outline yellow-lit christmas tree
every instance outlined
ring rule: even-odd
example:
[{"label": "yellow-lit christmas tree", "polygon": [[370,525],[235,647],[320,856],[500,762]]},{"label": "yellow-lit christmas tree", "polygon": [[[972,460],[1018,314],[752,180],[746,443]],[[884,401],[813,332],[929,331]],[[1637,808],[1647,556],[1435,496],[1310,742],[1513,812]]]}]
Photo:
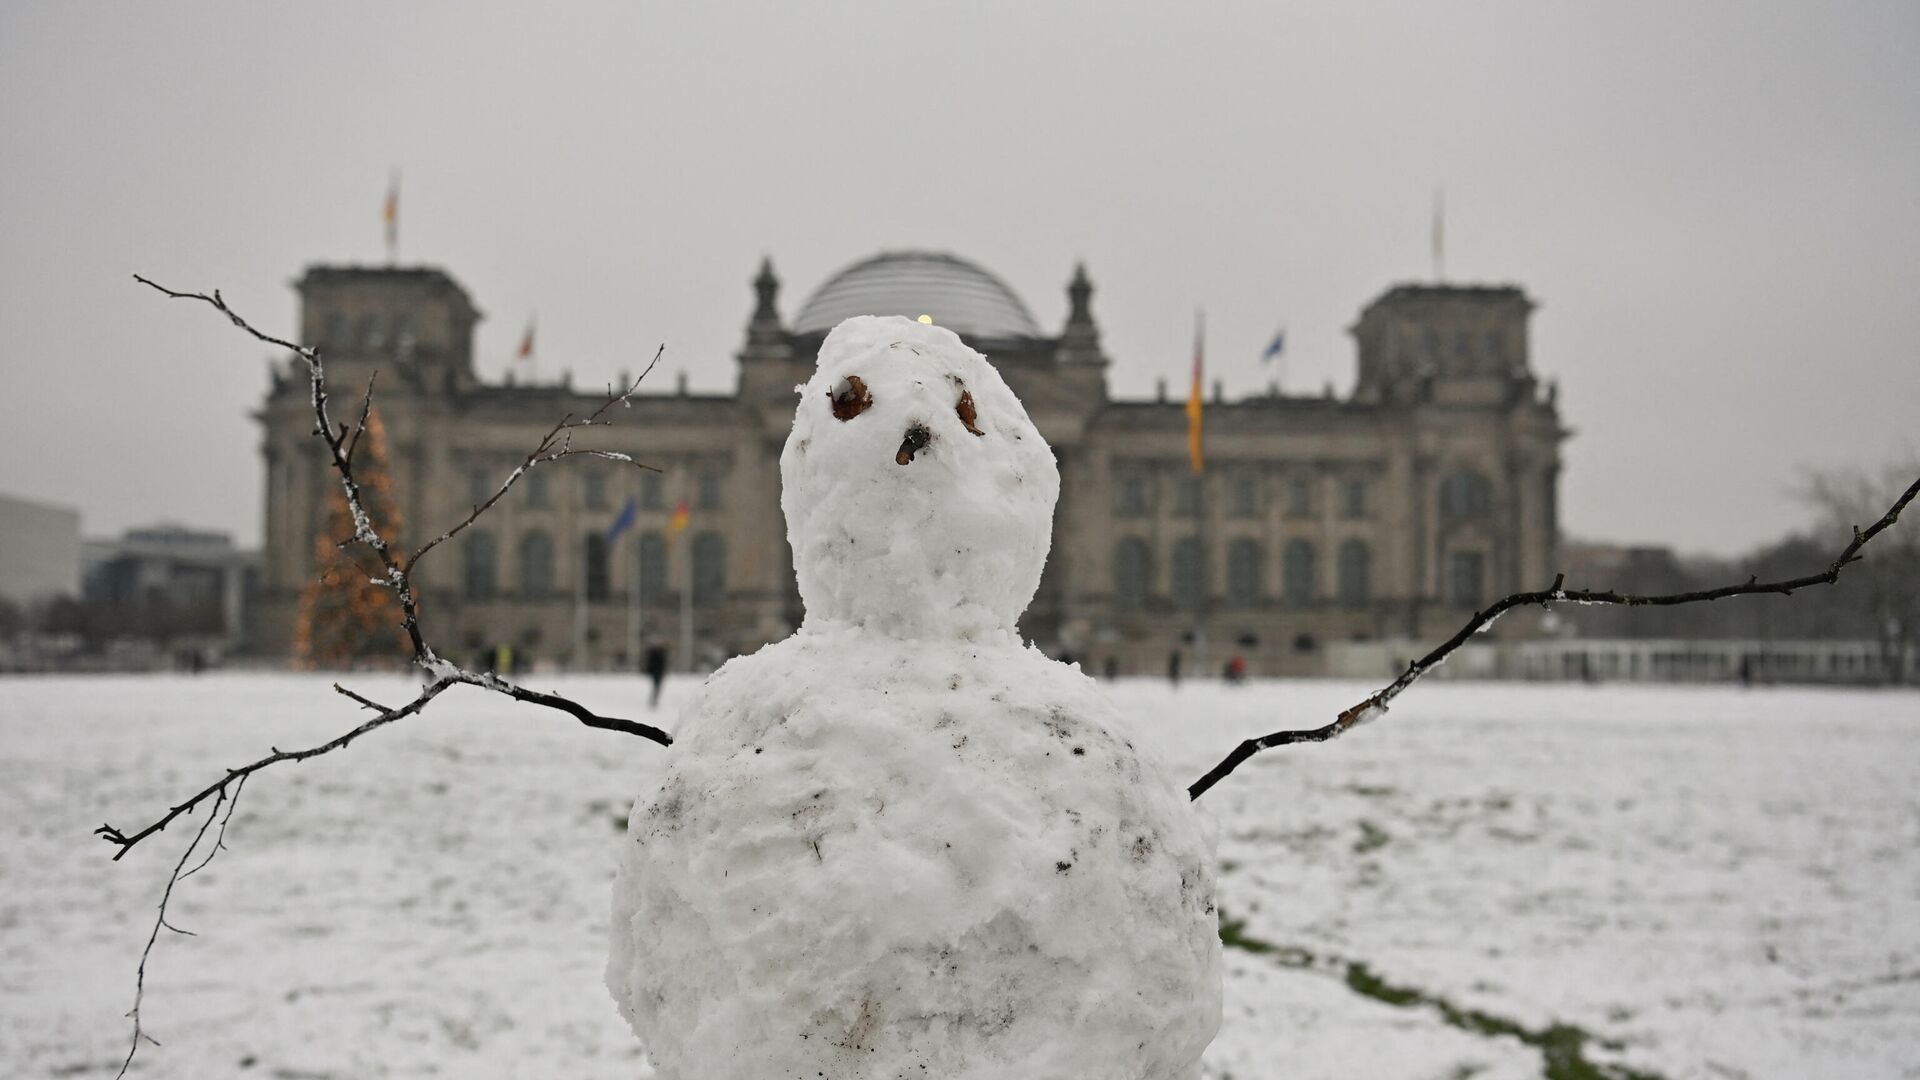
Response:
[{"label": "yellow-lit christmas tree", "polygon": [[[402,627],[402,610],[392,591],[372,583],[385,575],[376,557],[361,543],[339,544],[354,533],[354,523],[344,492],[336,482],[330,484],[329,510],[323,530],[313,539],[316,577],[302,590],[295,628],[295,655],[301,667],[336,668],[407,659],[411,650]],[[396,546],[403,525],[394,494],[382,421],[377,410],[369,413],[362,443],[354,457],[354,475],[360,487],[361,500],[375,528]]]}]

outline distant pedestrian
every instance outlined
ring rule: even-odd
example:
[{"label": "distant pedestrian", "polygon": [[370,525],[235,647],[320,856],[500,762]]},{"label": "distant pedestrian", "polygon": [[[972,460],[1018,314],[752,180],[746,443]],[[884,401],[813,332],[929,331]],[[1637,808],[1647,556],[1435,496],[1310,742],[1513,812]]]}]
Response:
[{"label": "distant pedestrian", "polygon": [[646,647],[644,668],[651,682],[651,695],[649,701],[649,709],[657,708],[668,664],[668,651],[663,645],[653,644]]},{"label": "distant pedestrian", "polygon": [[1168,669],[1168,676],[1171,687],[1178,688],[1181,672],[1181,654],[1177,649],[1169,654]]}]

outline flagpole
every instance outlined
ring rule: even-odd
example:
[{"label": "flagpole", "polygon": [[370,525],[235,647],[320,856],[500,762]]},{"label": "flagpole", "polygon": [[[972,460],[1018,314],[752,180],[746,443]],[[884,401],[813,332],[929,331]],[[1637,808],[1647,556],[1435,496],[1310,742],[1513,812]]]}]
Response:
[{"label": "flagpole", "polygon": [[629,591],[628,636],[628,650],[629,664],[633,670],[638,670],[640,663],[642,606],[641,601],[642,575],[642,556],[643,548],[640,531],[631,527],[628,531],[634,535],[633,579]]},{"label": "flagpole", "polygon": [[576,578],[575,619],[575,670],[587,670],[586,642],[588,619],[587,601],[588,551],[588,535],[582,532],[579,545],[579,568]]},{"label": "flagpole", "polygon": [[[695,673],[692,594],[694,581],[693,553],[690,540],[682,545],[684,573],[680,610],[680,640],[682,660],[686,672]],[[683,515],[681,507],[691,508],[693,479],[689,471],[682,469],[680,486],[683,496],[675,511],[675,522],[678,534],[684,534],[691,518]]]},{"label": "flagpole", "polygon": [[398,204],[400,181],[399,169],[391,169],[389,189],[383,210],[388,266],[397,265],[399,236],[398,217]]},{"label": "flagpole", "polygon": [[[1204,420],[1197,426],[1195,450],[1192,463],[1197,489],[1195,502],[1196,534],[1198,545],[1199,594],[1195,603],[1194,644],[1196,677],[1205,677],[1210,670],[1207,636],[1207,621],[1210,586],[1209,572],[1210,566],[1206,506],[1207,485],[1205,480],[1204,447]],[[1204,310],[1196,309],[1193,395],[1202,405],[1196,416],[1204,416]]]}]

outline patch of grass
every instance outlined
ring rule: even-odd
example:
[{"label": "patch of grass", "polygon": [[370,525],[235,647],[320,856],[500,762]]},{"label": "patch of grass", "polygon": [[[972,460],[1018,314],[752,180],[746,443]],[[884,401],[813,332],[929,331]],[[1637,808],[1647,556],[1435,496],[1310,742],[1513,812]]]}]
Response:
[{"label": "patch of grass", "polygon": [[1244,931],[1245,920],[1229,918],[1223,910],[1220,915],[1220,937],[1224,947],[1241,949],[1256,955],[1264,955],[1274,952],[1277,947],[1272,943],[1246,935]]},{"label": "patch of grass", "polygon": [[1369,820],[1363,819],[1358,823],[1362,836],[1353,844],[1353,851],[1357,854],[1363,854],[1385,846],[1391,841],[1391,835]]},{"label": "patch of grass", "polygon": [[[1544,1080],[1664,1080],[1657,1075],[1620,1066],[1595,1063],[1586,1057],[1588,1043],[1616,1049],[1618,1045],[1601,1039],[1575,1025],[1557,1022],[1540,1029],[1532,1029],[1512,1019],[1461,1006],[1417,988],[1396,984],[1375,972],[1365,962],[1317,957],[1303,949],[1276,944],[1247,934],[1244,921],[1229,918],[1223,911],[1220,917],[1220,936],[1224,946],[1271,958],[1291,968],[1320,968],[1339,973],[1350,991],[1396,1008],[1426,1008],[1434,1010],[1448,1025],[1489,1038],[1513,1038],[1542,1052]],[[1471,1076],[1473,1070],[1455,1072],[1459,1076]]]}]

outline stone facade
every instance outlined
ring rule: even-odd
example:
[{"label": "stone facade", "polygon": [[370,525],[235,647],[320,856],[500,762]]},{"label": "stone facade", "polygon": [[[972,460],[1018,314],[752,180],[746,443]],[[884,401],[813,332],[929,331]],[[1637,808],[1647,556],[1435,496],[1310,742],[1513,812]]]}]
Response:
[{"label": "stone facade", "polygon": [[[640,582],[640,631],[648,641],[678,642],[683,610],[691,612],[696,667],[784,636],[801,618],[779,506],[778,457],[792,419],[794,386],[805,381],[824,332],[849,304],[882,314],[964,313],[948,324],[996,364],[1056,451],[1063,476],[1052,558],[1022,630],[1048,652],[1080,658],[1091,671],[1162,673],[1176,651],[1191,671],[1243,655],[1252,674],[1320,674],[1334,642],[1420,640],[1450,633],[1475,604],[1553,580],[1561,428],[1551,390],[1542,391],[1528,365],[1529,299],[1516,287],[1397,286],[1370,303],[1355,324],[1360,376],[1349,398],[1268,395],[1206,403],[1206,476],[1189,472],[1183,401],[1112,399],[1085,272],[1069,283],[1069,317],[1059,336],[1038,335],[1018,298],[992,275],[953,257],[901,252],[864,261],[826,283],[790,326],[780,317],[772,268],[761,268],[733,395],[645,391],[591,442],[661,468],[652,474],[585,457],[534,470],[478,525],[419,566],[422,612],[434,640],[468,660],[505,643],[521,656],[591,667],[630,666],[630,587]],[[591,412],[599,399],[566,386],[483,383],[472,369],[472,330],[480,315],[460,285],[439,269],[314,267],[300,281],[303,339],[322,346],[336,403],[354,399],[374,368],[408,545],[447,528],[495,488],[561,415]],[[333,478],[313,437],[303,371],[288,365],[261,411],[267,472],[262,647],[285,651]],[[608,547],[605,532],[632,498],[637,525]],[[690,511],[686,530],[670,538],[672,510],[683,501]],[[1517,613],[1502,630],[1526,635],[1533,624]]]}]

